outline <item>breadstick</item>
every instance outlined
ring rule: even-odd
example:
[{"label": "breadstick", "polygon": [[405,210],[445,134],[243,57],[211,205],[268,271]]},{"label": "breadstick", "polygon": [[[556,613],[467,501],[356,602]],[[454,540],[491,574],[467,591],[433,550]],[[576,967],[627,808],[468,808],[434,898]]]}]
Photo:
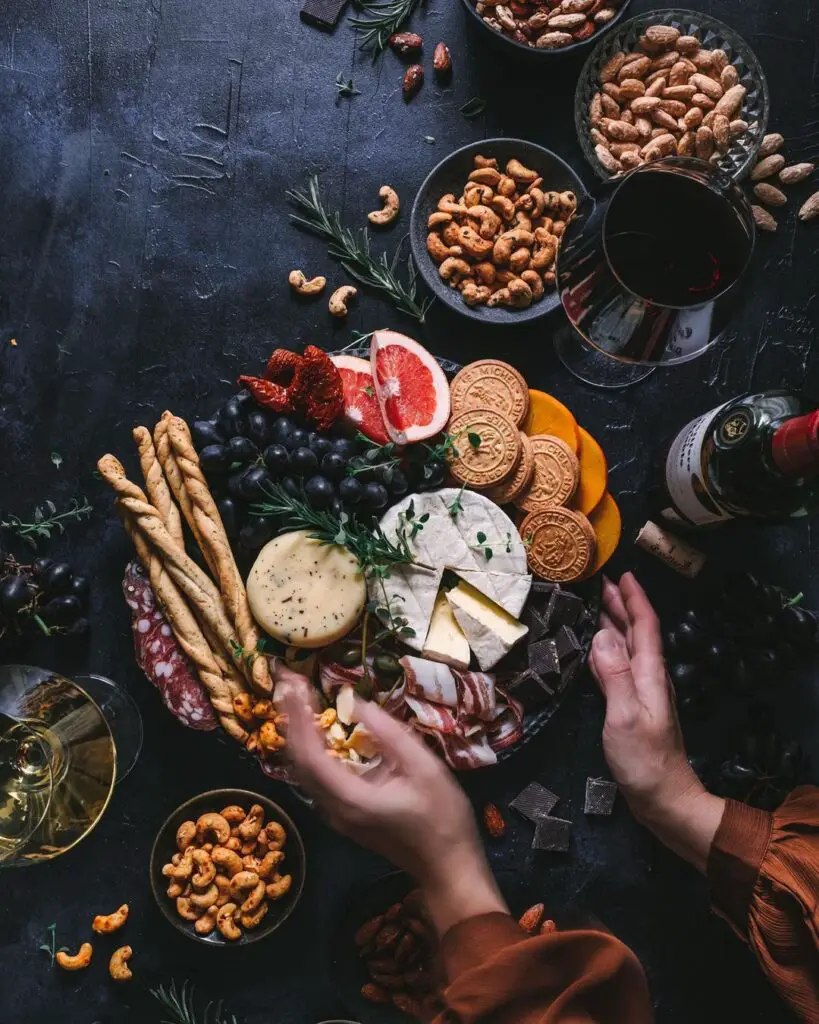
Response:
[{"label": "breadstick", "polygon": [[170,412],[166,411],[156,426],[154,432],[154,441],[157,457],[164,472],[171,490],[178,501],[187,522],[213,576],[218,578],[218,570],[208,546],[204,543],[194,516],[192,502],[185,488],[183,476],[177,464],[176,457],[170,444],[167,431],[168,423],[172,416]]},{"label": "breadstick", "polygon": [[245,745],[249,735],[233,711],[233,697],[245,690],[241,683],[223,678],[196,620],[179,591],[165,570],[160,560],[135,525],[130,514],[120,509],[123,525],[134,543],[138,558],[148,572],[152,589],[181,648],[192,662],[224,729],[232,737]]},{"label": "breadstick", "polygon": [[[224,607],[221,596],[211,580],[174,540],[162,521],[156,509],[148,503],[141,489],[127,478],[124,468],[112,454],[106,454],[98,461],[97,466],[103,478],[116,493],[119,505],[132,516],[133,522],[161,559],[164,567],[178,588],[198,611],[207,627],[212,631],[242,673],[247,676],[249,670]],[[257,657],[254,661],[264,660]]]},{"label": "breadstick", "polygon": [[[205,553],[210,552],[211,559],[216,565],[216,576],[228,615],[233,623],[242,646],[247,651],[256,651],[260,634],[250,609],[243,580],[237,566],[218,510],[200,466],[187,424],[181,417],[172,416],[167,422],[167,437],[184,481],[184,487],[191,502],[193,518]],[[272,682],[266,657],[252,658],[250,669],[250,681],[262,693],[272,693]]]},{"label": "breadstick", "polygon": [[157,510],[172,537],[180,546],[184,546],[184,540],[180,513],[171,495],[149,430],[142,425],[133,429],[133,438],[137,445],[141,468],[144,476],[148,498]]}]

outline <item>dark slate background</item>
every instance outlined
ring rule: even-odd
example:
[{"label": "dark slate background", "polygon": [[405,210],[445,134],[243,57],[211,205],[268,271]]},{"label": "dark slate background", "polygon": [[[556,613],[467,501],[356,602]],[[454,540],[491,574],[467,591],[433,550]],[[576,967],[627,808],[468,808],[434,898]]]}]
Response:
[{"label": "dark slate background", "polygon": [[[0,504],[5,512],[29,513],[37,501],[88,493],[97,511],[54,548],[94,574],[93,632],[87,647],[69,651],[56,642],[29,647],[16,657],[66,671],[87,668],[109,675],[131,691],[142,709],[147,734],[140,764],[116,792],[102,824],[79,848],[44,868],[0,873],[0,1022],[159,1022],[149,986],[190,977],[208,999],[222,997],[246,1024],[309,1024],[342,1013],[328,978],[327,951],[333,917],[357,885],[385,870],[381,862],[328,832],[287,790],[268,782],[233,747],[176,725],[135,666],[119,579],[130,548],[110,512],[110,497],[92,474],[96,457],[111,449],[135,469],[129,432],[136,423],[152,424],[166,407],[190,419],[210,412],[230,394],[238,371],[256,372],[274,345],[297,346],[308,339],[331,350],[380,325],[406,329],[437,353],[462,361],[484,356],[509,357],[532,383],[564,399],[609,454],[611,488],[625,513],[624,542],[613,568],[634,567],[666,613],[688,601],[688,584],[632,548],[633,534],[649,513],[650,462],[661,440],[693,416],[739,392],[784,384],[818,392],[816,279],[819,226],[798,226],[793,200],[775,237],[760,237],[744,308],[717,351],[621,393],[596,392],[573,381],[554,359],[550,339],[558,317],[521,330],[482,330],[438,307],[422,330],[372,294],[361,293],[346,324],[331,323],[324,301],[302,305],[289,292],[285,276],[294,266],[344,281],[320,242],[289,227],[283,192],[317,171],[330,199],[357,225],[385,182],[398,189],[406,214],[382,244],[392,247],[404,228],[413,194],[430,168],[450,150],[484,136],[524,136],[554,149],[592,183],[574,134],[571,103],[582,56],[523,68],[473,39],[456,0],[431,0],[412,23],[426,38],[427,84],[409,106],[400,98],[401,65],[391,52],[373,66],[345,24],[330,37],[302,24],[293,0],[85,0],[6,0],[0,19],[0,430]],[[533,855],[529,827],[516,819],[489,857],[512,891],[516,910],[542,898],[551,909],[569,905],[601,919],[635,949],[648,972],[659,1021],[668,1024],[789,1021],[749,954],[709,911],[705,884],[633,823],[621,801],[611,821],[582,817],[585,776],[606,772],[600,745],[601,703],[585,678],[542,736],[508,765],[468,781],[478,807],[489,797],[503,804],[534,777],[563,796],[559,810],[576,822],[571,856]],[[169,928],[152,903],[146,875],[150,845],[164,816],[187,796],[223,784],[260,788],[282,801],[303,829],[309,857],[308,886],[296,915],[278,935],[247,951],[205,952]],[[759,0],[702,2],[700,8],[734,25],[754,47],[770,77],[773,127],[786,135],[790,160],[819,158],[819,8],[810,0],[771,5]],[[761,529],[730,528],[704,539],[714,565],[742,565],[819,603],[811,523]],[[91,916],[127,900],[133,909],[124,937],[134,948],[134,982],[116,990],[107,977],[103,942],[91,970],[75,976],[52,972],[38,946],[53,921],[60,941],[74,948],[87,937]],[[815,748],[819,690],[810,673],[772,688],[781,730]],[[728,756],[742,707],[722,701],[716,718],[690,735],[692,747],[718,758]],[[455,62],[452,84],[441,89],[428,73],[437,40],[448,42]],[[337,73],[352,76],[362,95],[334,104]],[[467,121],[458,108],[475,95],[487,101],[484,115]]]}]

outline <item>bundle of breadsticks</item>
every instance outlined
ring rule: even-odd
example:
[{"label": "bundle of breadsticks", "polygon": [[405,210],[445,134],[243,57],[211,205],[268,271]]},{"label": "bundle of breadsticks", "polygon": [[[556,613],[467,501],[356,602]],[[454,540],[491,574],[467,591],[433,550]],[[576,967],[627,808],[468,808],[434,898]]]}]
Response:
[{"label": "bundle of breadsticks", "polygon": [[[150,580],[151,586],[183,652],[190,658],[220,720],[228,734],[262,757],[269,757],[286,744],[277,728],[283,721],[273,702],[273,682],[267,657],[258,652],[259,632],[250,612],[244,584],[236,564],[217,508],[201,469],[186,421],[166,411],[152,433],[144,426],[133,429],[146,491],[128,478],[122,464],[110,453],[98,460],[98,471],[115,492],[117,509]],[[183,516],[211,574],[206,573],[186,552],[182,521]]]}]

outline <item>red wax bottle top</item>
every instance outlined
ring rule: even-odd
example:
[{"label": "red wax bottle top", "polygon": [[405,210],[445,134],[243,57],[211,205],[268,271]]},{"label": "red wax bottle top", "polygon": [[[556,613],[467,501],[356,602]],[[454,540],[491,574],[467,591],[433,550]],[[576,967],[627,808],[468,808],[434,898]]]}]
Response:
[{"label": "red wax bottle top", "polygon": [[776,429],[772,441],[772,457],[778,469],[787,476],[800,476],[811,475],[819,472],[819,409],[810,413],[790,419]]}]

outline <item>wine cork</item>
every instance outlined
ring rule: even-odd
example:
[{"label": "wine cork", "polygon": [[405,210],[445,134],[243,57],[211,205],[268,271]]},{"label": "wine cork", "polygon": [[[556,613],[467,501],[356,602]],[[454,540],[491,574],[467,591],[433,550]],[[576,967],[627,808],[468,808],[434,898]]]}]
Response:
[{"label": "wine cork", "polygon": [[695,578],[702,569],[706,561],[706,555],[700,551],[651,521],[647,521],[636,537],[635,544],[639,547],[655,556],[677,572],[691,579]]}]

